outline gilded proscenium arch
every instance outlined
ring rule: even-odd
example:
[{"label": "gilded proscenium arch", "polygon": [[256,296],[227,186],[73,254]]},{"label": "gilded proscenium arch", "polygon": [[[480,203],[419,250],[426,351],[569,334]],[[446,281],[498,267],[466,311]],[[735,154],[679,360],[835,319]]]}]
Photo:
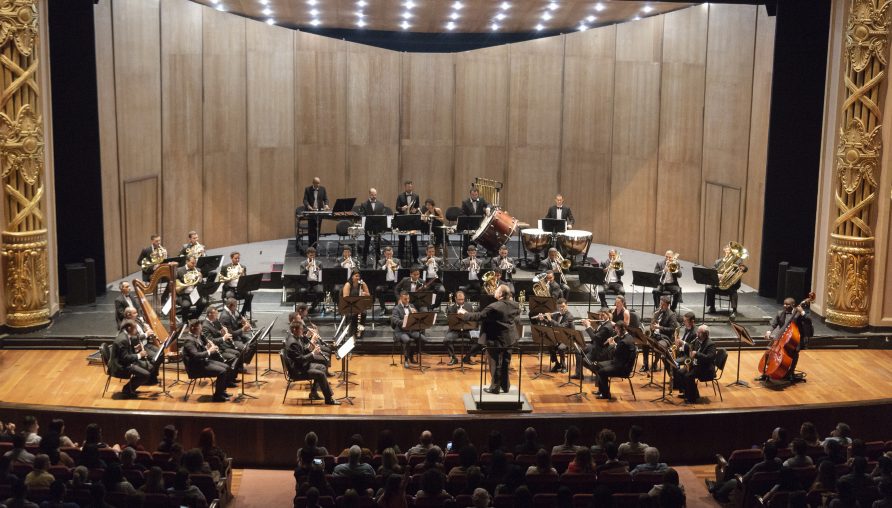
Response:
[{"label": "gilded proscenium arch", "polygon": [[6,294],[7,326],[15,328],[31,328],[49,323],[47,234],[42,206],[43,195],[44,149],[43,121],[40,110],[40,88],[38,80],[39,60],[38,13],[37,0],[0,0],[0,73],[2,77],[2,91],[0,95],[0,172],[2,176],[3,202],[6,220],[2,234],[2,265]]},{"label": "gilded proscenium arch", "polygon": [[831,234],[826,273],[826,320],[831,323],[859,329],[868,325],[869,297],[874,258],[874,207],[882,149],[882,103],[881,86],[886,76],[891,0],[852,0],[847,22],[844,53],[844,63],[846,98],[842,106],[840,133],[836,159],[834,206],[836,213]]}]

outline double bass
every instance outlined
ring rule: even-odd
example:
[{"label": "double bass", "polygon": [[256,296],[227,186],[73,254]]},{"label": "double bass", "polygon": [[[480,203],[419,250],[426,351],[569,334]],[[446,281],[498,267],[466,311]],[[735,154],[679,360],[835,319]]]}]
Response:
[{"label": "double bass", "polygon": [[[759,371],[768,378],[776,380],[783,379],[789,372],[793,362],[793,355],[798,351],[801,336],[799,327],[796,322],[795,314],[779,336],[771,342],[759,363]],[[799,303],[799,307],[815,300],[815,292],[810,292],[805,300]]]}]

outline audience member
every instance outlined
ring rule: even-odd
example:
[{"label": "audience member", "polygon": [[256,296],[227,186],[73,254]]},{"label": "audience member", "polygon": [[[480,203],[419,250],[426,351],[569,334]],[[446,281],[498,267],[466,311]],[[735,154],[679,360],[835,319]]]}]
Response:
[{"label": "audience member", "polygon": [[851,465],[854,458],[858,457],[862,457],[867,458],[867,451],[865,441],[859,438],[853,439],[851,444],[847,451],[848,453],[847,464]]},{"label": "audience member", "polygon": [[156,451],[163,453],[170,453],[173,446],[177,443],[176,438],[177,440],[178,431],[174,425],[166,425],[162,430],[162,439],[156,449]]},{"label": "audience member", "polygon": [[789,468],[796,468],[812,466],[814,461],[807,454],[808,450],[808,446],[805,440],[801,438],[795,438],[792,442],[792,449],[793,455],[785,461],[784,460],[783,466]]},{"label": "audience member", "polygon": [[81,453],[76,462],[76,463],[89,469],[105,469],[107,465],[105,461],[100,458],[99,449],[96,443],[88,443],[83,446]]},{"label": "audience member", "polygon": [[477,464],[478,458],[476,448],[472,445],[467,445],[460,449],[459,454],[459,464],[451,469],[448,473],[447,477],[450,479],[457,475],[466,475],[468,468]]},{"label": "audience member", "polygon": [[776,427],[773,431],[771,437],[769,441],[773,442],[778,450],[781,450],[789,447],[789,436],[788,432],[785,428],[781,427]]},{"label": "audience member", "polygon": [[839,422],[830,434],[824,441],[825,446],[828,441],[836,441],[844,447],[846,447],[851,444],[851,430],[848,424],[841,422]]},{"label": "audience member", "polygon": [[2,502],[7,508],[38,508],[38,505],[32,502],[27,500],[27,489],[24,483],[20,479],[16,478],[15,479],[10,486],[10,497]]},{"label": "audience member", "polygon": [[300,456],[300,451],[305,449],[311,451],[314,457],[329,455],[328,450],[324,447],[318,445],[318,437],[316,433],[311,431],[305,435],[304,444],[303,448],[298,450],[298,456]]},{"label": "audience member", "polygon": [[91,482],[89,478],[89,470],[84,466],[76,466],[72,471],[71,490],[76,491],[81,491],[88,490],[91,486]]},{"label": "audience member", "polygon": [[369,448],[365,447],[362,435],[357,433],[352,435],[348,446],[341,451],[338,457],[348,457],[350,448],[355,445],[360,447],[362,460],[366,462],[370,462],[373,454]]},{"label": "audience member", "polygon": [[518,487],[514,490],[514,508],[532,508],[533,504],[533,497],[532,493],[527,486],[523,485]]},{"label": "audience member", "polygon": [[379,492],[375,501],[378,507],[385,508],[408,508],[408,504],[406,500],[406,489],[410,475],[391,474],[386,480],[384,486]]},{"label": "audience member", "polygon": [[805,441],[808,446],[813,447],[821,446],[822,444],[815,425],[811,422],[804,422],[800,428],[800,437]]},{"label": "audience member", "polygon": [[40,508],[80,508],[75,502],[66,502],[65,498],[67,491],[65,483],[60,480],[54,480],[49,487],[49,498],[40,504]]},{"label": "audience member", "polygon": [[439,499],[450,499],[453,497],[444,490],[446,479],[441,472],[434,470],[428,470],[422,475],[421,482],[421,488],[415,495],[416,499],[420,498]]},{"label": "audience member", "polygon": [[398,454],[402,453],[400,448],[396,441],[396,438],[390,430],[384,429],[379,433],[376,453],[383,454],[383,451],[388,448],[393,448],[396,453]]},{"label": "audience member", "polygon": [[606,445],[605,454],[606,452],[607,459],[604,463],[596,467],[596,473],[608,472],[609,473],[622,473],[628,471],[628,462],[618,460],[618,446],[612,442]]},{"label": "audience member", "polygon": [[686,501],[686,497],[683,491],[679,487],[672,485],[666,485],[662,490],[658,499],[660,508],[684,508]]},{"label": "audience member", "polygon": [[145,465],[136,462],[137,454],[136,450],[130,447],[126,447],[120,454],[121,468],[124,471],[139,471],[144,473],[147,469]]},{"label": "audience member", "polygon": [[0,421],[0,442],[11,442],[14,434],[15,434],[15,427],[14,423]]},{"label": "audience member", "polygon": [[794,492],[803,491],[802,487],[796,474],[790,467],[783,467],[780,471],[777,482],[764,497],[765,505],[770,506],[770,500],[779,494],[784,494],[788,495]]},{"label": "audience member", "polygon": [[837,496],[830,501],[827,508],[860,508],[857,498],[855,486],[849,481],[841,479],[837,483]]},{"label": "audience member", "polygon": [[200,449],[194,448],[185,452],[182,457],[181,464],[190,474],[210,474],[211,471]]},{"label": "audience member", "polygon": [[90,496],[91,500],[87,507],[90,508],[114,508],[105,501],[106,493],[106,489],[102,483],[95,483],[90,485]]},{"label": "audience member", "polygon": [[648,446],[644,452],[644,463],[638,465],[630,472],[633,476],[642,472],[664,472],[669,466],[665,463],[659,462],[660,456],[658,449],[656,447]]},{"label": "audience member", "polygon": [[38,454],[35,458],[33,465],[33,469],[25,477],[24,482],[28,490],[42,489],[48,489],[54,480],[53,475],[48,472],[50,461],[48,456],[44,454]]},{"label": "audience member", "polygon": [[4,454],[4,457],[9,458],[12,463],[34,464],[35,456],[26,450],[25,447],[26,437],[24,433],[16,433],[12,439],[12,449]]},{"label": "audience member", "polygon": [[503,443],[503,437],[501,433],[497,430],[492,430],[488,436],[487,449],[486,451],[489,453],[495,453],[495,451],[499,450],[503,452],[508,452]]},{"label": "audience member", "polygon": [[637,425],[632,425],[629,430],[628,437],[629,441],[621,444],[618,449],[618,458],[621,460],[625,458],[629,455],[633,455],[642,454],[648,446],[647,444],[640,441],[643,434],[643,429]]},{"label": "audience member", "polygon": [[590,448],[584,447],[584,448],[577,450],[574,460],[569,463],[567,471],[569,473],[593,473],[595,469],[596,465],[593,460]]},{"label": "audience member", "polygon": [[206,508],[208,505],[207,500],[203,493],[196,486],[191,484],[188,471],[181,467],[176,473],[174,478],[173,485],[167,490],[172,494],[182,499],[181,504],[195,508]]},{"label": "audience member", "polygon": [[[490,464],[485,468],[485,476],[491,484],[498,484],[506,482],[511,469],[508,463],[507,458],[503,451],[497,449],[492,455]],[[470,469],[476,466],[470,466],[466,472],[466,475],[469,474]]]},{"label": "audience member", "polygon": [[71,468],[74,464],[74,462],[68,454],[60,451],[60,437],[57,433],[49,432],[41,439],[41,443],[38,447],[38,452],[49,456],[50,464],[54,465],[61,464]]},{"label": "audience member", "polygon": [[568,487],[563,485],[558,488],[556,500],[556,508],[573,508],[573,494],[572,490]]},{"label": "audience member", "polygon": [[476,488],[473,492],[471,499],[471,506],[467,508],[487,508],[490,506],[491,498],[487,490],[483,488]]},{"label": "audience member", "polygon": [[133,486],[124,476],[120,464],[115,462],[110,462],[105,470],[103,477],[103,483],[107,492],[120,492],[129,495],[136,494],[137,492]]},{"label": "audience member", "polygon": [[395,474],[403,474],[403,468],[399,464],[396,452],[392,448],[384,449],[382,456],[382,463],[376,473],[386,479],[388,477]]},{"label": "audience member", "polygon": [[140,492],[147,494],[157,494],[166,493],[163,477],[163,472],[161,468],[157,466],[152,466],[145,474],[145,480],[143,485],[139,489]]},{"label": "audience member", "polygon": [[358,490],[372,486],[375,478],[375,470],[367,463],[361,462],[361,448],[354,444],[349,450],[348,459],[347,463],[337,465],[333,471],[333,476],[349,478],[353,486]]},{"label": "audience member", "polygon": [[832,462],[835,464],[843,464],[847,462],[845,445],[841,444],[840,441],[829,438],[824,441],[824,459]]},{"label": "audience member", "polygon": [[107,448],[110,446],[102,441],[102,431],[100,426],[96,423],[92,423],[87,425],[85,432],[84,446],[91,444],[95,444],[99,448]]},{"label": "audience member", "polygon": [[[764,444],[762,450],[763,456],[763,460],[752,467],[742,478],[744,483],[748,481],[753,475],[759,472],[771,472],[778,471],[782,468],[782,463],[777,457],[777,449],[773,442],[769,441]],[[733,476],[729,478],[718,479],[714,482],[707,481],[707,487],[717,501],[724,503],[728,503],[730,494],[738,487],[738,480]]]},{"label": "audience member", "polygon": [[[320,508],[319,502],[320,494],[317,488],[310,488],[306,494],[306,499],[305,508]],[[295,498],[295,508],[297,505],[297,501]]]},{"label": "audience member", "polygon": [[184,451],[182,445],[179,443],[174,443],[171,447],[169,453],[169,457],[167,461],[160,465],[163,470],[175,472],[180,468]]},{"label": "audience member", "polygon": [[139,433],[135,428],[131,428],[126,431],[124,435],[125,447],[129,447],[134,449],[136,451],[146,451],[144,447],[140,441],[141,437]]},{"label": "audience member", "polygon": [[663,490],[669,485],[679,488],[684,493],[684,488],[680,483],[678,472],[673,468],[670,467],[665,470],[662,483],[654,485],[648,492],[647,496],[651,498],[658,498]]},{"label": "audience member", "polygon": [[853,458],[850,472],[840,477],[838,481],[847,481],[858,491],[863,488],[875,485],[871,477],[867,472],[867,460],[864,456]]},{"label": "audience member", "polygon": [[446,453],[458,453],[465,447],[470,445],[473,446],[469,439],[466,430],[458,426],[452,433],[451,448],[448,443],[447,446]]},{"label": "audience member", "polygon": [[436,448],[442,454],[441,448],[433,443],[432,433],[428,430],[424,430],[419,437],[419,443],[409,449],[406,453],[407,459],[414,455],[426,455],[429,449]]},{"label": "audience member", "polygon": [[598,432],[595,444],[592,445],[591,450],[593,457],[606,452],[606,447],[608,443],[614,443],[618,440],[615,432],[610,429],[605,428]]},{"label": "audience member", "polygon": [[322,467],[318,465],[314,465],[310,470],[304,482],[299,484],[296,491],[296,496],[304,496],[310,488],[315,488],[319,491],[321,496],[335,496],[334,490],[327,480],[325,473]]},{"label": "audience member", "polygon": [[0,485],[7,485],[11,484],[16,477],[11,473],[12,461],[10,458],[4,455],[5,456],[0,457]]},{"label": "audience member", "polygon": [[531,427],[527,427],[524,432],[523,442],[515,447],[514,451],[515,455],[533,455],[537,454],[539,450],[543,448],[542,444],[538,440],[537,432],[535,428]]},{"label": "audience member", "polygon": [[892,458],[885,455],[883,455],[878,458],[876,466],[870,475],[876,483],[887,480],[892,481]]},{"label": "audience member", "polygon": [[39,424],[36,418],[30,415],[23,416],[22,427],[25,434],[25,446],[38,446],[40,443],[41,437],[38,433],[39,429]]},{"label": "audience member", "polygon": [[442,472],[444,471],[443,457],[438,447],[433,447],[428,450],[424,461],[416,465],[413,472],[416,473],[422,473],[428,470],[433,469]]},{"label": "audience member", "polygon": [[879,492],[881,499],[874,501],[871,508],[892,508],[892,480],[884,479],[878,485]]},{"label": "audience member", "polygon": [[577,426],[569,426],[564,433],[564,441],[562,444],[554,446],[552,450],[552,454],[567,453],[575,453],[580,449],[584,447],[577,445],[577,442],[580,437],[580,432]]},{"label": "audience member", "polygon": [[527,475],[556,475],[558,474],[556,470],[552,465],[551,459],[551,455],[546,449],[540,449],[536,455],[536,464],[529,466],[526,472]]}]

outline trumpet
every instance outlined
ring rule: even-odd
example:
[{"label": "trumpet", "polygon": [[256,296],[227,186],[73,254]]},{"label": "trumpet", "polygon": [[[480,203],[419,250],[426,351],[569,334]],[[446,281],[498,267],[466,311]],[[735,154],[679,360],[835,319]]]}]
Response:
[{"label": "trumpet", "polygon": [[356,263],[354,260],[354,258],[350,257],[341,262],[341,267],[352,271],[356,269]]},{"label": "trumpet", "polygon": [[385,260],[385,266],[388,270],[393,272],[397,271],[398,267],[398,265],[390,258]]},{"label": "trumpet", "polygon": [[318,271],[316,262],[314,257],[314,259],[307,264],[307,272],[310,273],[314,273]]},{"label": "trumpet", "polygon": [[608,270],[618,271],[623,270],[623,262],[621,258],[621,253],[617,252],[615,258],[608,263]]},{"label": "trumpet", "polygon": [[509,261],[508,262],[508,258],[500,258],[499,263],[499,268],[500,270],[512,272],[514,269],[514,264]]}]

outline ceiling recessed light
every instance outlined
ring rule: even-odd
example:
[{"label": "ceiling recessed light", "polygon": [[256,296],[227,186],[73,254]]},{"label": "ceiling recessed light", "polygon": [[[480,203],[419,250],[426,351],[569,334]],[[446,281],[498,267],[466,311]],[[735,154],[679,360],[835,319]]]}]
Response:
[{"label": "ceiling recessed light", "polygon": [[491,28],[494,32],[495,31],[499,30],[500,27],[499,26],[497,23],[492,23]]},{"label": "ceiling recessed light", "polygon": [[597,17],[593,15],[590,15],[585,19],[589,22],[593,22],[597,20]]},{"label": "ceiling recessed light", "polygon": [[642,12],[647,13],[649,13],[653,11],[654,9],[653,7],[649,5],[645,5],[642,9]]},{"label": "ceiling recessed light", "polygon": [[268,18],[265,23],[271,26],[275,24],[275,20],[272,18]]},{"label": "ceiling recessed light", "polygon": [[358,0],[357,2],[357,6],[361,8],[366,6],[367,4],[368,3],[364,0]]},{"label": "ceiling recessed light", "polygon": [[317,4],[317,0],[307,0],[307,4],[311,6],[315,6]]},{"label": "ceiling recessed light", "polygon": [[452,5],[452,8],[456,10],[459,10],[463,8],[463,3],[460,1],[456,0]]},{"label": "ceiling recessed light", "polygon": [[407,11],[404,11],[401,15],[404,19],[408,19],[412,17],[412,13]]},{"label": "ceiling recessed light", "polygon": [[269,1],[270,0],[259,0],[259,3],[265,6],[268,5]]},{"label": "ceiling recessed light", "polygon": [[226,10],[226,8],[224,5],[220,4],[219,3],[216,7],[216,10],[223,12],[227,11]]},{"label": "ceiling recessed light", "polygon": [[405,2],[404,5],[407,9],[411,9],[417,5],[411,0],[409,0]]},{"label": "ceiling recessed light", "polygon": [[578,28],[579,31],[584,31],[588,29],[589,27],[584,23],[580,23],[579,27]]},{"label": "ceiling recessed light", "polygon": [[542,14],[542,19],[547,21],[551,19],[552,19],[552,17],[551,13],[547,11]]},{"label": "ceiling recessed light", "polygon": [[499,20],[504,20],[507,16],[507,15],[503,13],[499,13],[494,17]]},{"label": "ceiling recessed light", "polygon": [[314,19],[312,20],[311,20],[310,24],[314,26],[317,26],[322,22],[318,19]]},{"label": "ceiling recessed light", "polygon": [[594,7],[596,11],[602,11],[607,8],[606,7],[603,3],[600,2],[596,4],[595,5]]},{"label": "ceiling recessed light", "polygon": [[309,14],[314,17],[318,16],[319,12],[317,9],[313,9],[309,11]]},{"label": "ceiling recessed light", "polygon": [[451,21],[447,23],[446,28],[451,31],[452,30],[456,27],[455,23]]},{"label": "ceiling recessed light", "polygon": [[404,30],[406,30],[411,26],[408,21],[403,21],[400,26]]},{"label": "ceiling recessed light", "polygon": [[269,7],[265,7],[262,12],[265,16],[269,16],[273,13],[271,9]]},{"label": "ceiling recessed light", "polygon": [[455,20],[459,18],[459,14],[456,12],[452,12],[449,16],[450,19]]},{"label": "ceiling recessed light", "polygon": [[509,2],[505,1],[500,4],[500,9],[505,10],[507,10],[511,8],[511,4]]},{"label": "ceiling recessed light", "polygon": [[361,19],[359,19],[358,21],[357,19],[356,25],[361,28],[365,26],[366,26],[366,22]]},{"label": "ceiling recessed light", "polygon": [[641,20],[641,17],[639,16],[635,16],[633,19],[633,21],[637,21]]},{"label": "ceiling recessed light", "polygon": [[547,7],[548,9],[553,11],[557,9],[558,9],[559,5],[555,2],[550,2]]},{"label": "ceiling recessed light", "polygon": [[536,25],[535,29],[538,31],[540,31],[544,29],[544,25],[540,23]]},{"label": "ceiling recessed light", "polygon": [[364,12],[360,11],[356,11],[355,14],[356,16],[360,18],[364,17]]}]

